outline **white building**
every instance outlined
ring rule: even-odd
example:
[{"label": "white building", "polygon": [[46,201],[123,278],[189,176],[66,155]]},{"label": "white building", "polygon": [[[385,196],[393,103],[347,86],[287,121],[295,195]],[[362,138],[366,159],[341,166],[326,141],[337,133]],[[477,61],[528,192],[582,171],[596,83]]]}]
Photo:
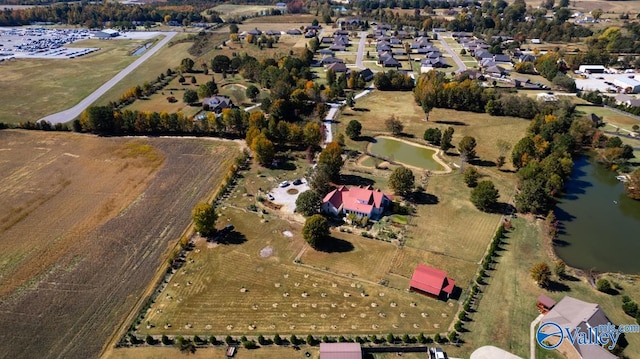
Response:
[{"label": "white building", "polygon": [[613,82],[614,85],[619,87],[622,88],[625,93],[640,93],[640,81],[636,80],[635,78],[631,78],[623,76],[614,79]]},{"label": "white building", "polygon": [[603,65],[580,65],[578,71],[582,73],[605,73],[606,69]]}]

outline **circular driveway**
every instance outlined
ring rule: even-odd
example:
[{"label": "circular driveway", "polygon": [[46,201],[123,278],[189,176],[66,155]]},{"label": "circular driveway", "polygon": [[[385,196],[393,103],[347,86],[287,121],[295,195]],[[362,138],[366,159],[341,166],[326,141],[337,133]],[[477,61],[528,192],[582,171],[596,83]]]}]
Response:
[{"label": "circular driveway", "polygon": [[[287,213],[294,213],[296,200],[299,194],[310,189],[305,178],[300,180],[303,182],[299,185],[293,185],[291,180],[290,183],[287,187],[277,187],[270,191],[269,193],[273,195],[274,199],[272,202],[279,204],[283,206],[281,210]],[[289,189],[293,189],[297,190],[297,193],[293,194],[286,193]]]}]

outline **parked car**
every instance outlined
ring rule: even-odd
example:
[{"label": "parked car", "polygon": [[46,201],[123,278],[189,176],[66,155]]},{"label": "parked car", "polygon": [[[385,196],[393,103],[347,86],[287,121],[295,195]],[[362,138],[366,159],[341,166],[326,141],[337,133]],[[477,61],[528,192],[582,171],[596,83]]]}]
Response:
[{"label": "parked car", "polygon": [[301,179],[297,179],[292,182],[294,186],[295,185],[299,185],[303,183]]},{"label": "parked car", "polygon": [[267,197],[270,201],[273,201],[274,199],[273,195],[269,193],[268,192]]},{"label": "parked car", "polygon": [[280,183],[279,186],[279,187],[283,188],[289,186],[290,183],[288,181],[284,181]]}]

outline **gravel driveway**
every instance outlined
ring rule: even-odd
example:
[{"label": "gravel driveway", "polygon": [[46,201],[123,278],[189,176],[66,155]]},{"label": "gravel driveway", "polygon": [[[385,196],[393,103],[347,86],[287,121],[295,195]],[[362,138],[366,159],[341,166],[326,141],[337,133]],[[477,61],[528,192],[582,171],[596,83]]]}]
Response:
[{"label": "gravel driveway", "polygon": [[[290,180],[290,185],[286,187],[277,187],[270,191],[274,198],[273,203],[279,204],[283,206],[281,210],[287,213],[294,213],[295,207],[296,207],[295,202],[299,194],[308,190],[310,190],[306,180],[302,178],[302,184],[298,185],[293,185]],[[291,189],[296,189],[298,192],[295,194],[290,194],[286,192]]]}]

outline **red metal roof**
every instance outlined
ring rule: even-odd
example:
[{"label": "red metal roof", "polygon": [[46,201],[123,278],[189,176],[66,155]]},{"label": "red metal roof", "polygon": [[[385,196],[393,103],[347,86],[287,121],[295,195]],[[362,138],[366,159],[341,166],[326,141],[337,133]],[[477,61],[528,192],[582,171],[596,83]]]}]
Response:
[{"label": "red metal roof", "polygon": [[552,299],[548,297],[545,295],[540,295],[537,300],[540,304],[547,308],[551,308],[555,306],[556,302]]},{"label": "red metal roof", "polygon": [[323,203],[329,202],[337,209],[343,206],[343,210],[349,210],[359,212],[370,215],[373,209],[382,207],[383,198],[389,196],[378,190],[374,190],[369,186],[363,187],[355,187],[347,188],[343,186],[326,195],[323,199]]},{"label": "red metal roof", "polygon": [[455,281],[447,277],[447,275],[445,271],[440,270],[421,264],[420,263],[414,272],[410,282],[410,287],[417,289],[436,296],[439,296],[442,291],[450,295],[455,287]]}]

